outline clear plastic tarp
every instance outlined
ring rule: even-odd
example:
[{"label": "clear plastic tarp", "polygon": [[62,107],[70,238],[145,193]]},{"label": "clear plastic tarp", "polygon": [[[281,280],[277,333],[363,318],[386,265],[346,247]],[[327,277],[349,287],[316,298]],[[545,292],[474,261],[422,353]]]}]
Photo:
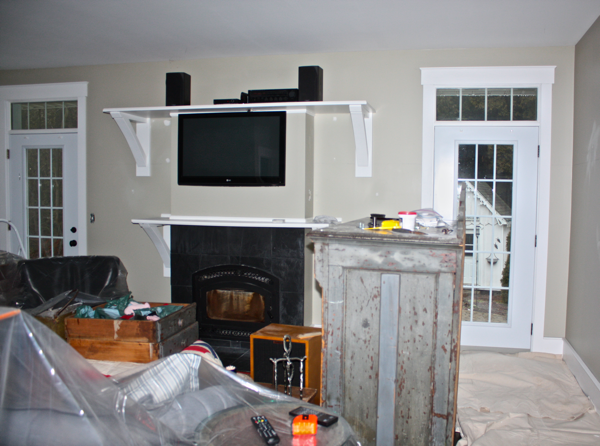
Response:
[{"label": "clear plastic tarp", "polygon": [[343,418],[330,427],[319,426],[316,436],[293,438],[291,410],[303,406],[325,411],[318,407],[259,386],[247,378],[229,371],[194,353],[179,353],[141,367],[123,376],[106,377],[58,336],[34,318],[19,309],[0,307],[0,445],[86,446],[91,445],[265,445],[264,441],[258,434],[251,421],[251,416],[265,415],[279,436],[281,445],[339,445],[348,446],[357,445],[352,430]]}]

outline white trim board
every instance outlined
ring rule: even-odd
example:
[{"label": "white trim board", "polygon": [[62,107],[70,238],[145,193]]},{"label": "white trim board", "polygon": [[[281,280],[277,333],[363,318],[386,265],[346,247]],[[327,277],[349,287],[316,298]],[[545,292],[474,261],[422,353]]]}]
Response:
[{"label": "white trim board", "polygon": [[563,359],[577,380],[584,393],[588,396],[594,405],[597,411],[600,409],[600,383],[592,373],[582,359],[571,345],[566,339],[563,339]]},{"label": "white trim board", "polygon": [[[552,86],[554,82],[555,66],[518,66],[516,67],[443,67],[421,68],[421,82],[423,86],[422,178],[421,207],[430,209],[433,205],[434,159],[434,133],[436,125],[436,88],[441,87],[472,87],[477,86],[496,87],[524,87],[529,86],[538,88],[538,121],[528,123],[539,126],[539,136],[540,154],[538,169],[537,224],[536,222],[537,246],[535,256],[535,267],[533,309],[533,331],[531,339],[531,351],[562,354],[563,348],[562,338],[544,338],[548,254],[549,241],[550,201],[551,144],[552,114]],[[512,126],[514,122],[486,121],[485,125]],[[461,121],[459,125],[472,125],[467,121]]]},{"label": "white trim board", "polygon": [[[86,168],[87,164],[86,153],[87,116],[86,112],[87,106],[88,82],[72,82],[68,83],[59,83],[0,86],[0,143],[2,156],[0,156],[0,184],[4,184],[4,193],[0,200],[0,216],[6,216],[10,220],[10,200],[8,166],[5,154],[9,146],[11,102],[29,101],[78,100],[77,150],[78,154],[78,188],[77,192],[78,208],[77,226],[79,234],[78,239],[79,255],[87,255],[87,213]],[[0,249],[10,250],[10,241],[6,232],[0,232]],[[6,231],[3,227],[0,231]]]}]

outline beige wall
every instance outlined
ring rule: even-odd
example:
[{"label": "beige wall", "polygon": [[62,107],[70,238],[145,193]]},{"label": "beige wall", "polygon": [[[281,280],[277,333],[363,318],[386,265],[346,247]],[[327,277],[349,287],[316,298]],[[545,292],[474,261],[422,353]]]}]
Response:
[{"label": "beige wall", "polygon": [[600,381],[600,357],[598,343],[600,339],[600,274],[600,194],[600,168],[599,164],[600,130],[600,21],[599,18],[576,46],[575,57],[575,90],[573,176],[573,198],[570,263],[566,333],[567,339],[595,376]]},{"label": "beige wall", "polygon": [[[151,178],[136,177],[133,158],[118,128],[111,118],[101,112],[103,108],[164,105],[165,72],[186,71],[192,77],[192,104],[210,104],[214,98],[238,97],[241,92],[251,89],[296,87],[297,83],[297,66],[318,65],[324,69],[324,97],[325,101],[344,100],[367,100],[376,110],[373,122],[373,178],[354,178],[354,142],[349,115],[317,115],[314,120],[314,215],[325,214],[349,220],[365,217],[374,212],[394,215],[400,210],[420,208],[422,105],[422,89],[420,83],[420,67],[451,66],[557,65],[554,89],[552,146],[551,215],[563,215],[565,209],[570,209],[573,105],[573,47],[552,48],[407,51],[342,53],[200,60],[0,72],[0,85],[73,81],[89,81],[88,120],[88,209],[96,214],[97,222],[89,226],[89,250],[91,254],[115,254],[122,258],[130,273],[129,284],[137,299],[167,300],[169,296],[169,280],[162,277],[158,254],[143,231],[129,222],[133,218],[151,217],[174,210],[184,213],[186,193],[180,193],[172,178],[174,157],[171,139],[172,126],[167,129],[161,119],[155,124],[153,147],[153,174]],[[568,268],[569,238],[561,218],[552,218],[550,224],[550,254],[545,335],[564,336]],[[204,204],[194,194],[193,214],[216,213],[214,205]],[[318,323],[320,306],[317,297],[313,307],[313,323]]]}]

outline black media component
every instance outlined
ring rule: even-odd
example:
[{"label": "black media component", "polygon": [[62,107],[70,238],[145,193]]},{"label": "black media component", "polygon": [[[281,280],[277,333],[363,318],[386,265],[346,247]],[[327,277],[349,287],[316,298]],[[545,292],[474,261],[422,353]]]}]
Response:
[{"label": "black media component", "polygon": [[172,72],[170,73],[166,73],[166,106],[183,106],[191,104],[191,77],[189,74],[181,72]]},{"label": "black media component", "polygon": [[299,69],[299,101],[323,101],[323,69],[318,66],[301,66]]},{"label": "black media component", "polygon": [[258,433],[263,439],[267,445],[274,445],[279,443],[280,439],[275,431],[266,417],[262,416],[255,416],[250,418]]},{"label": "black media component", "polygon": [[242,103],[242,100],[240,99],[232,98],[230,99],[214,99],[213,102],[214,105],[225,104],[237,104]]},{"label": "black media component", "polygon": [[307,407],[301,406],[289,412],[290,416],[307,415],[313,414],[317,416],[317,423],[322,426],[328,427],[334,424],[339,420],[337,416],[317,411]]},{"label": "black media component", "polygon": [[240,97],[241,103],[248,103],[248,93],[244,92],[241,92]]},{"label": "black media component", "polygon": [[299,101],[299,89],[273,89],[269,90],[248,90],[248,103],[258,103],[281,102],[295,102]]},{"label": "black media component", "polygon": [[286,111],[277,112],[253,112],[180,114],[178,120],[178,185],[213,186],[285,186],[286,154]]}]

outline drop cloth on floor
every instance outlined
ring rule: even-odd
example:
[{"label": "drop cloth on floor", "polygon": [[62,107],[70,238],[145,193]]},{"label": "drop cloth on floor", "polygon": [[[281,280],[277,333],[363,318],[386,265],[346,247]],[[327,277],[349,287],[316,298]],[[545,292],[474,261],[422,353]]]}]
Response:
[{"label": "drop cloth on floor", "polygon": [[458,446],[555,445],[600,446],[600,417],[589,400],[583,393],[573,375],[560,357],[553,355],[530,353],[506,354],[487,352],[466,352],[461,353],[460,363],[457,420],[463,437]]}]

